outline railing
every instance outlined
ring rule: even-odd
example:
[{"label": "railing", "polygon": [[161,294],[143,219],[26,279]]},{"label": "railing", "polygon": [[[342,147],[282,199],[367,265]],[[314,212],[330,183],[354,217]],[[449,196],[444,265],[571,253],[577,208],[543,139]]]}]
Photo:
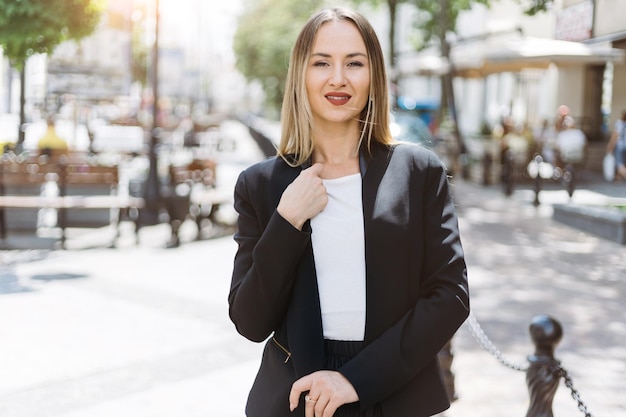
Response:
[{"label": "railing", "polygon": [[571,396],[577,403],[578,409],[587,417],[593,417],[575,387],[571,378],[566,370],[554,356],[554,351],[563,336],[562,325],[555,319],[546,315],[539,315],[533,318],[529,326],[530,335],[535,347],[534,353],[528,357],[530,363],[526,366],[509,361],[497,348],[487,336],[472,313],[465,324],[478,344],[489,353],[501,364],[509,368],[526,373],[526,380],[530,396],[530,401],[526,417],[552,417],[552,403],[562,377],[566,386],[571,392]]}]

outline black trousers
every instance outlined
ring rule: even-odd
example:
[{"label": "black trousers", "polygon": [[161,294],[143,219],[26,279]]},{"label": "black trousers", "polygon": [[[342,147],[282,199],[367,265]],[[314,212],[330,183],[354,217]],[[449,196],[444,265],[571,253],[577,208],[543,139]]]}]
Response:
[{"label": "black trousers", "polygon": [[[343,341],[325,340],[326,362],[327,369],[336,370],[360,352],[363,347],[363,342],[357,341]],[[380,407],[376,406],[360,412],[358,403],[342,405],[335,413],[334,417],[383,417]]]}]

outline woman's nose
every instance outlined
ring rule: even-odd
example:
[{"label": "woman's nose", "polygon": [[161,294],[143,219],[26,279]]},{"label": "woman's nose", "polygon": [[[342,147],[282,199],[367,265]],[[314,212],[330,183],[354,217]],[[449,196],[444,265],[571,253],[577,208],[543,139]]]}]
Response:
[{"label": "woman's nose", "polygon": [[338,66],[333,69],[330,80],[330,85],[335,86],[342,86],[346,84],[346,78],[342,66]]}]

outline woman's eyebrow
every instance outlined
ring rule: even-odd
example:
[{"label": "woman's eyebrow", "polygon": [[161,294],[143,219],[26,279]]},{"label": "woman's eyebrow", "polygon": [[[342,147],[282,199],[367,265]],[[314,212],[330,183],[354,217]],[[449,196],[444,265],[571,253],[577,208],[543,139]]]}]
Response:
[{"label": "woman's eyebrow", "polygon": [[[355,52],[346,55],[346,58],[353,58],[358,56],[367,57],[367,54],[360,52]],[[319,57],[328,58],[332,57],[332,55],[327,53],[321,52],[315,52],[317,53],[312,53],[311,57],[312,56],[316,56]]]}]

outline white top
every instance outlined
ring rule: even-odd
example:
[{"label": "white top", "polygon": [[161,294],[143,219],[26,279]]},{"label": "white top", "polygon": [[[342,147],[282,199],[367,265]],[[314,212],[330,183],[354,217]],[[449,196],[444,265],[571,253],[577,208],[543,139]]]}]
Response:
[{"label": "white top", "polygon": [[584,154],[584,149],[586,142],[586,137],[582,130],[573,128],[559,132],[556,139],[562,159],[567,162],[579,162],[583,160]]},{"label": "white top", "polygon": [[332,340],[359,341],[364,339],[365,327],[366,288],[365,279],[365,253],[361,175],[359,173],[339,178],[323,181],[327,191],[328,203],[324,210],[311,220],[312,235],[311,236],[320,298],[324,338]]}]

